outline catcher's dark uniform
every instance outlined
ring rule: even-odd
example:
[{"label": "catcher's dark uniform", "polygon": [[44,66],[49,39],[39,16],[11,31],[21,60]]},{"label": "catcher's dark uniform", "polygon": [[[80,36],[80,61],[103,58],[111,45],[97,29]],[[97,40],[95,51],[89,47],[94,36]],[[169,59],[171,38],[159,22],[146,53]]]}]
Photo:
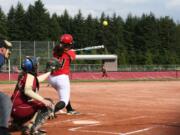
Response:
[{"label": "catcher's dark uniform", "polygon": [[25,134],[33,134],[41,133],[40,128],[45,121],[53,112],[53,107],[52,100],[44,98],[38,94],[39,88],[39,82],[43,81],[47,78],[50,73],[51,72],[48,72],[39,76],[37,76],[37,68],[38,62],[36,58],[34,57],[28,57],[23,61],[22,68],[23,71],[17,82],[16,87],[13,94],[11,98],[12,100],[13,105],[12,110],[12,119],[13,117],[12,126],[16,124],[19,128],[20,127],[24,126],[24,123],[28,121],[32,118],[33,118],[26,129],[22,131],[24,135]]},{"label": "catcher's dark uniform", "polygon": [[[45,108],[45,106],[42,102],[35,100],[31,100],[33,99],[29,97],[24,94],[26,80],[27,78],[27,73],[24,73],[21,78],[18,82],[15,89],[13,94],[11,98],[12,100],[13,105],[12,110],[12,116],[14,119],[18,119],[20,122],[23,118],[25,119],[29,118],[31,119],[36,112],[40,109]],[[38,80],[36,76],[34,76],[33,85],[32,90],[34,91],[38,91],[39,89],[39,84]]]}]

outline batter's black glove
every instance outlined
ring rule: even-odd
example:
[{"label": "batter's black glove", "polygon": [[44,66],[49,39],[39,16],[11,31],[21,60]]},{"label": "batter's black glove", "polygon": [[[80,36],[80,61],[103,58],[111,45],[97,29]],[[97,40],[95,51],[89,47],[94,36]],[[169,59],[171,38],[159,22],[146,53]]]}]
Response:
[{"label": "batter's black glove", "polygon": [[60,45],[56,45],[53,49],[53,52],[56,56],[61,57],[64,51],[64,45],[62,44],[58,44]]},{"label": "batter's black glove", "polygon": [[46,67],[46,72],[52,71],[51,72],[58,70],[61,66],[61,64],[60,64],[58,59],[56,58],[52,58],[47,62]]}]

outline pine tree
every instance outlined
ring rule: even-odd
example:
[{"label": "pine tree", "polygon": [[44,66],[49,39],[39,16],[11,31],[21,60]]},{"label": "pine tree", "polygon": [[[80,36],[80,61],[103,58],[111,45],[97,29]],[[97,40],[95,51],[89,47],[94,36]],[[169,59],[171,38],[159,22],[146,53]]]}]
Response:
[{"label": "pine tree", "polygon": [[126,60],[127,58],[127,63],[130,64],[136,64],[136,57],[135,44],[134,40],[135,36],[135,30],[136,26],[140,19],[136,17],[132,17],[132,16],[133,15],[129,14],[125,22],[123,31],[123,35],[124,45],[127,51]]},{"label": "pine tree", "polygon": [[149,51],[153,53],[156,50],[160,43],[158,42],[159,40],[158,29],[158,25],[156,20],[153,14],[151,13],[152,14],[148,15],[143,14],[141,18],[141,19],[136,26],[135,32],[136,31],[134,43],[135,45],[135,49],[138,53],[139,55],[138,59],[140,59],[140,63],[143,64],[145,64],[146,58],[146,53]]},{"label": "pine tree", "polygon": [[84,39],[85,45],[83,46],[93,46],[98,45],[95,39],[97,31],[96,30],[97,23],[97,19],[93,19],[91,14],[90,13],[84,21]]},{"label": "pine tree", "polygon": [[7,20],[6,16],[2,10],[0,6],[0,38],[7,38]]},{"label": "pine tree", "polygon": [[16,26],[15,21],[15,10],[13,6],[12,6],[9,11],[7,19],[8,33],[8,37],[9,35],[10,40],[14,40],[16,36],[16,35],[15,32],[16,34],[15,29],[16,28],[15,24]]},{"label": "pine tree", "polygon": [[50,17],[49,28],[49,39],[53,41],[57,41],[59,38],[61,31],[62,33],[62,28],[60,27],[58,22],[58,18],[57,14],[53,14],[51,18]]},{"label": "pine tree", "polygon": [[[109,41],[110,41],[109,44],[111,46],[113,51],[111,51],[111,53],[116,54],[118,55],[119,59],[118,58],[119,62],[119,63],[124,64],[126,64],[127,60],[126,62],[126,56],[127,54],[126,49],[124,45],[123,32],[124,26],[123,28],[124,24],[124,23],[121,17],[117,16],[116,16],[115,12],[112,19],[110,20],[113,20],[109,23],[111,23],[109,30],[110,28],[110,32],[108,37],[110,38]],[[112,48],[117,48],[115,49]]]},{"label": "pine tree", "polygon": [[49,14],[45,8],[44,7],[43,2],[42,4],[41,0],[38,0],[37,2],[36,0],[34,6],[30,5],[29,6],[27,11],[25,15],[26,32],[27,34],[26,38],[30,40],[41,40],[39,41],[43,40],[43,41],[48,39],[49,32],[48,29],[49,18]]},{"label": "pine tree", "polygon": [[18,3],[16,8],[15,11],[14,21],[15,25],[14,30],[14,35],[13,40],[22,40],[26,39],[24,37],[25,32],[24,29],[25,29],[24,16],[25,12],[23,7],[21,3]]},{"label": "pine tree", "polygon": [[71,24],[72,26],[72,16],[71,18],[67,10],[64,10],[64,12],[58,19],[59,26],[63,29],[62,30],[61,34],[68,33],[70,34],[74,32],[73,31]]},{"label": "pine tree", "polygon": [[148,65],[152,65],[153,63],[153,57],[151,52],[150,51],[149,49],[146,53],[146,59],[145,64]]},{"label": "pine tree", "polygon": [[73,20],[72,24],[73,23],[72,27],[75,41],[75,47],[77,48],[81,48],[86,47],[86,43],[84,35],[85,35],[85,30],[84,32],[85,27],[84,18],[82,15],[81,11],[79,10],[78,14],[74,16]]},{"label": "pine tree", "polygon": [[160,63],[166,64],[171,63],[170,59],[167,57],[170,57],[170,54],[172,54],[176,52],[176,42],[175,44],[176,38],[176,26],[173,20],[168,17],[163,17],[165,18],[160,18],[159,23],[159,31],[160,43],[159,50],[161,57],[162,55],[162,60],[161,58]]},{"label": "pine tree", "polygon": [[176,54],[176,64],[180,64],[180,52],[179,54],[180,50],[180,37],[179,39],[180,35],[180,24],[177,24],[176,28],[176,32],[175,45],[176,43],[174,50],[174,54]]}]

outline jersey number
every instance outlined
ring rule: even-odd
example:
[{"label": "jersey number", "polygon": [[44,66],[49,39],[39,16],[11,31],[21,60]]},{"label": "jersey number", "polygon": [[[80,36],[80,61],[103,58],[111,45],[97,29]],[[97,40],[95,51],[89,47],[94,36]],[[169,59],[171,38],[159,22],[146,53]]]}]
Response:
[{"label": "jersey number", "polygon": [[61,63],[60,61],[61,67],[60,66],[61,70],[64,66],[66,60],[64,59],[62,59]]}]

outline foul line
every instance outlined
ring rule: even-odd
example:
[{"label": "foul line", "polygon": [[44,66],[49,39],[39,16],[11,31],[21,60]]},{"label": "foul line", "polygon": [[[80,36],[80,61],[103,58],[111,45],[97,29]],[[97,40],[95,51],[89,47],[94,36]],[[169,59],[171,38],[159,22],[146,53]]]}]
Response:
[{"label": "foul line", "polygon": [[[136,133],[140,133],[141,132],[147,131],[152,129],[155,128],[155,126],[138,130],[140,130],[132,131],[132,132],[123,133],[122,135],[131,135]],[[121,135],[121,134],[120,135]]]},{"label": "foul line", "polygon": [[[76,128],[72,128],[68,130],[73,131],[74,131],[78,130],[80,132],[87,132],[91,133],[89,132],[94,133],[102,133],[107,134],[122,135],[130,135],[138,133],[147,131],[152,129],[156,127],[151,127],[138,130],[130,132],[124,133],[109,132],[103,131],[93,130],[95,131],[85,130],[79,130],[79,129],[84,127],[78,127]],[[95,124],[97,125],[91,125],[85,127],[87,127],[101,125],[99,124]]]},{"label": "foul line", "polygon": [[100,124],[92,124],[88,125],[79,127],[67,129],[70,131],[74,131],[83,132],[94,133],[98,133],[109,134],[120,135],[124,135],[121,133],[109,132],[103,131],[93,130],[95,131],[86,130],[82,130],[82,128],[90,127],[102,125]]},{"label": "foul line", "polygon": [[132,120],[139,119],[147,117],[148,116],[137,116],[135,117],[127,118],[119,120],[119,121],[123,122],[121,121],[127,121]]}]

